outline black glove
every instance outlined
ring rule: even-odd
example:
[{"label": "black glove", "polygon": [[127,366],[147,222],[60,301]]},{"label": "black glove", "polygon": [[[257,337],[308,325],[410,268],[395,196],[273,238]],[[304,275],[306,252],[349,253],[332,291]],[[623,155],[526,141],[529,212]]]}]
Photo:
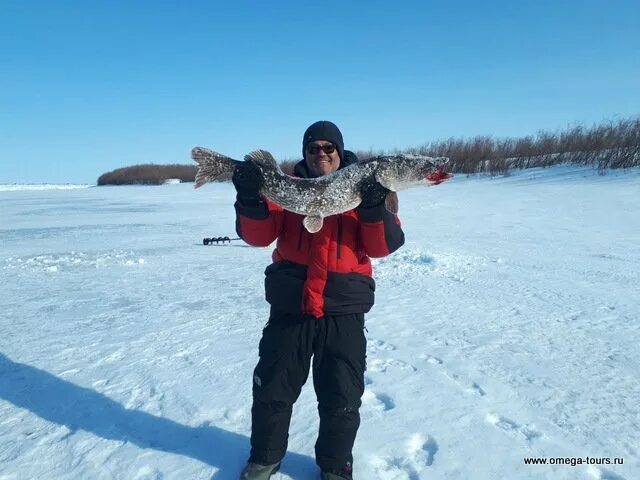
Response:
[{"label": "black glove", "polygon": [[362,201],[358,208],[371,208],[380,206],[384,204],[386,197],[390,190],[381,185],[379,182],[374,182],[376,183],[366,184],[362,187],[361,192]]},{"label": "black glove", "polygon": [[250,161],[244,161],[236,166],[233,174],[232,181],[237,192],[239,200],[243,203],[253,203],[261,199],[259,193],[263,180],[261,172],[257,166]]}]

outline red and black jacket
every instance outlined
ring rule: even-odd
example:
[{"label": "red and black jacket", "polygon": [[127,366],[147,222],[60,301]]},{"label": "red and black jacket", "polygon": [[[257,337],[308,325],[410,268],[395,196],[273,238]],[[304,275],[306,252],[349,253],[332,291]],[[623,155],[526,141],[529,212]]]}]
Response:
[{"label": "red and black jacket", "polygon": [[[310,314],[317,318],[327,315],[339,315],[368,312],[374,304],[375,283],[372,277],[371,257],[383,257],[393,252],[404,244],[404,236],[398,217],[388,212],[383,204],[372,208],[359,208],[325,218],[322,229],[314,234],[309,233],[302,224],[303,216],[285,210],[263,197],[257,204],[245,205],[240,200],[236,201],[236,229],[239,236],[247,243],[254,246],[267,246],[277,239],[276,247],[272,255],[273,262],[266,270],[265,288],[266,300],[278,310],[296,314]],[[296,165],[295,172],[299,177],[310,177],[303,160]],[[341,167],[358,159],[347,151]]]}]

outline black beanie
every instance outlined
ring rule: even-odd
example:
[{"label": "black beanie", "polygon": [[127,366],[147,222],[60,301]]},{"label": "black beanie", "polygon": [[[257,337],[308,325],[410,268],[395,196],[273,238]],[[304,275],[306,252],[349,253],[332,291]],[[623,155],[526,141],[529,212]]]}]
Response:
[{"label": "black beanie", "polygon": [[344,144],[342,134],[336,125],[329,121],[318,121],[307,128],[303,137],[303,144],[302,148],[303,158],[305,158],[308,143],[321,140],[328,141],[335,145],[341,160],[343,159],[344,149]]}]

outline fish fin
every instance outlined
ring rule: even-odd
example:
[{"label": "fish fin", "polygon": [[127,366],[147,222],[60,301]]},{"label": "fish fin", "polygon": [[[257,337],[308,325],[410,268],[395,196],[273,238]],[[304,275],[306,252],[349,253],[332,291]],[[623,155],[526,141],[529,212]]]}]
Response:
[{"label": "fish fin", "polygon": [[323,225],[323,216],[312,215],[314,216],[306,216],[303,220],[303,224],[307,230],[311,233],[315,233],[321,230]]},{"label": "fish fin", "polygon": [[250,161],[254,163],[262,166],[271,167],[277,167],[277,163],[271,153],[265,150],[256,150],[251,152],[244,157],[245,161]]},{"label": "fish fin", "polygon": [[229,157],[213,151],[209,149],[201,147],[194,147],[191,152],[191,157],[198,164],[198,169],[195,177],[194,188],[198,188],[210,181],[216,180],[225,175],[232,175],[236,166],[239,162]]},{"label": "fish fin", "polygon": [[385,200],[385,206],[388,211],[393,214],[397,214],[399,210],[399,201],[397,193],[395,191],[391,191],[387,193]]}]

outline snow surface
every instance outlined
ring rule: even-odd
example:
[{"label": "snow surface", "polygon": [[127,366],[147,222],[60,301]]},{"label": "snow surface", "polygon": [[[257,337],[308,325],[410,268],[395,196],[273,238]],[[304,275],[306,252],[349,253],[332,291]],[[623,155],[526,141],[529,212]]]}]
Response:
[{"label": "snow surface", "polygon": [[[400,213],[408,243],[392,256],[375,261],[377,304],[367,317],[368,366],[360,432],[354,450],[356,479],[408,480],[427,479],[638,479],[640,468],[640,169],[599,175],[589,168],[560,167],[522,171],[500,178],[459,176],[446,185],[400,192]],[[263,298],[263,272],[272,251],[242,244],[202,246],[202,237],[234,235],[233,190],[231,184],[211,184],[198,191],[185,184],[172,187],[105,187],[68,190],[0,191],[0,479],[236,479],[249,450],[251,379],[261,332],[269,310]],[[316,479],[318,474],[312,454],[318,423],[313,387],[309,381],[294,409],[289,450],[277,479]],[[624,466],[524,465],[524,457],[588,457],[624,458]]]},{"label": "snow surface", "polygon": [[82,188],[88,188],[94,185],[82,184],[0,184],[0,192],[7,191],[30,191],[34,190],[38,191],[49,190],[68,190]]}]

